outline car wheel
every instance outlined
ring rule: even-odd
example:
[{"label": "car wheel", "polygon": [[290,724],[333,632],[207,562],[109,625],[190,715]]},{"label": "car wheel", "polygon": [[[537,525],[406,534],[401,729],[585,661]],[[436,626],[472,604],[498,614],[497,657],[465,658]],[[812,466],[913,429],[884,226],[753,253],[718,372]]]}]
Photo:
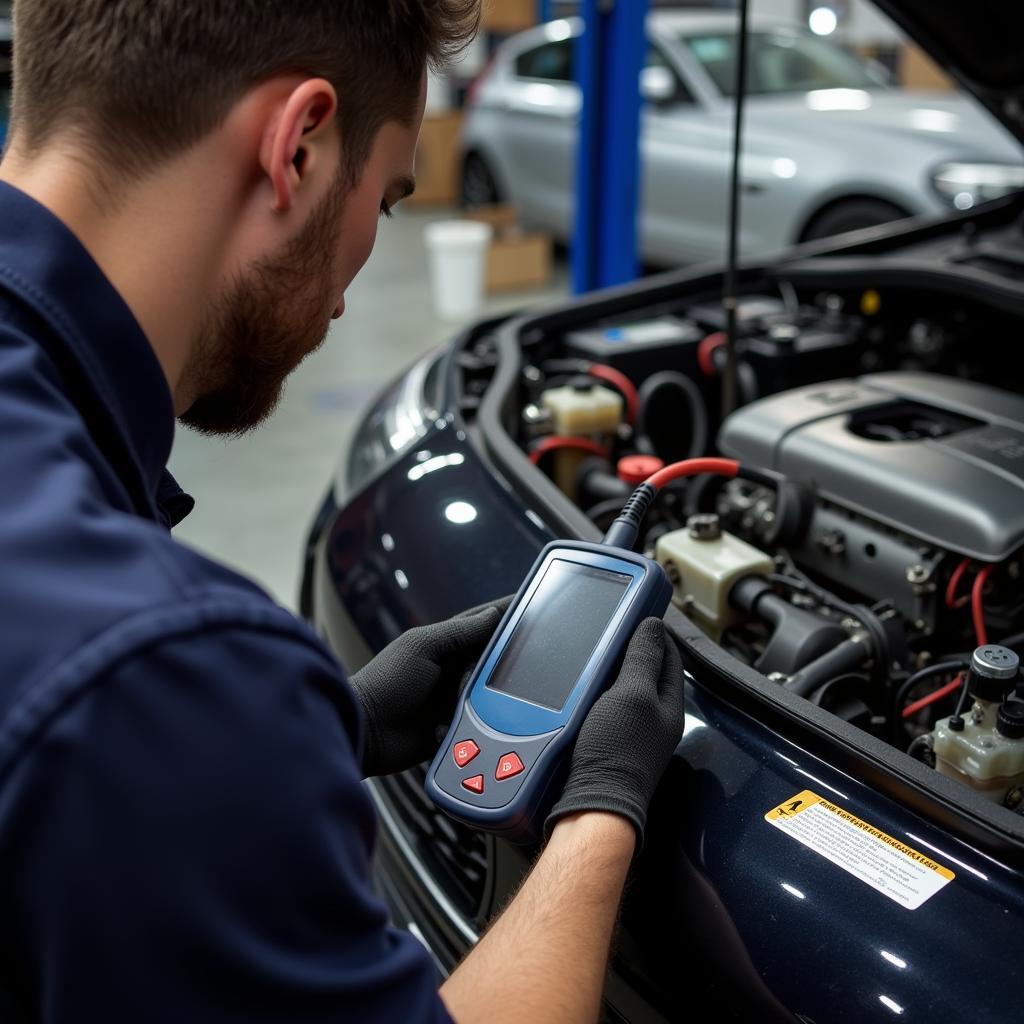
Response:
[{"label": "car wheel", "polygon": [[841,233],[879,225],[906,217],[908,212],[892,203],[881,200],[869,198],[859,198],[839,201],[815,215],[805,229],[800,240],[807,241],[830,237]]},{"label": "car wheel", "polygon": [[470,153],[464,160],[461,190],[461,205],[466,208],[498,204],[504,200],[494,175],[487,161],[477,153]]}]

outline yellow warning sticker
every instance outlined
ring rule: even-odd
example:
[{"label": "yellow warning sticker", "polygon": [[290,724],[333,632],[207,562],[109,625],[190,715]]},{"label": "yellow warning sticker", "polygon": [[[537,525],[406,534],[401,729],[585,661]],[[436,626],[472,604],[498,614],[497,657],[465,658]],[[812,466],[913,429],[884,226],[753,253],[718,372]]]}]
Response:
[{"label": "yellow warning sticker", "polygon": [[955,878],[955,874],[932,858],[896,839],[811,791],[805,790],[766,813],[765,821],[908,909],[916,909]]}]

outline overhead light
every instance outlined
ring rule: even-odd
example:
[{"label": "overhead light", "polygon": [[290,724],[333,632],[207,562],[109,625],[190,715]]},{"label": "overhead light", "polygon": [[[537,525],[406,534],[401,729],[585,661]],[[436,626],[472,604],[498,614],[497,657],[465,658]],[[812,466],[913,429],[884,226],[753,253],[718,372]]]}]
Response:
[{"label": "overhead light", "polygon": [[812,32],[819,36],[828,36],[835,32],[838,25],[838,19],[836,13],[831,7],[821,6],[812,10],[809,16],[809,26]]}]

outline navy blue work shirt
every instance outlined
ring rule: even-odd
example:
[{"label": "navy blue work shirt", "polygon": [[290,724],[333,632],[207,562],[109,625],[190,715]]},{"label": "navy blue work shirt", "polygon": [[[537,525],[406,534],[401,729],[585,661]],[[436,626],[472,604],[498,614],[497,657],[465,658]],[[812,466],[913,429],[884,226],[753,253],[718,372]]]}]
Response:
[{"label": "navy blue work shirt", "polygon": [[361,716],[342,671],[317,637],[252,583],[172,540],[168,530],[191,505],[165,472],[174,432],[173,401],[154,352],[127,306],[74,235],[53,215],[19,190],[0,184],[0,1022],[156,1024],[448,1021],[427,952],[408,934],[391,929],[368,881],[377,823],[358,770]]}]

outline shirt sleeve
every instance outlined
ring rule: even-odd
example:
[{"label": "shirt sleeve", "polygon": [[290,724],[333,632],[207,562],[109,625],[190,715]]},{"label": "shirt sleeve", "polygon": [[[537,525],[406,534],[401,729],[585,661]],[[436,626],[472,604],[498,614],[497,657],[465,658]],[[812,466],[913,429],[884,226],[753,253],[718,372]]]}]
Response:
[{"label": "shirt sleeve", "polygon": [[32,1019],[54,1024],[89,1019],[150,1024],[404,1022],[450,1021],[437,992],[438,979],[428,954],[410,934],[389,928],[385,909],[370,889],[370,866],[376,827],[372,803],[363,788],[344,719],[353,703],[340,672],[309,642],[234,626],[198,636],[165,641],[123,663],[61,712],[13,771],[0,807],[11,916],[3,930],[16,936],[16,969]]}]

